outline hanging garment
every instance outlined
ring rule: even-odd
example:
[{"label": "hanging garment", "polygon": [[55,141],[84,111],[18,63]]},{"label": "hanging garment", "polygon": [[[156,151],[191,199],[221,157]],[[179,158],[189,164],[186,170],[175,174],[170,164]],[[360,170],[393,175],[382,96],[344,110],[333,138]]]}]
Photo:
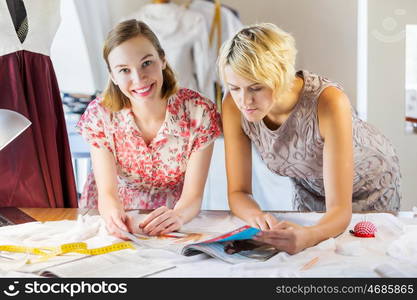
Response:
[{"label": "hanging garment", "polygon": [[172,67],[177,76],[180,86],[198,91],[210,99],[214,99],[214,90],[212,84],[212,69],[208,60],[209,54],[209,50],[207,27],[204,18],[201,14],[188,10],[174,3],[168,3],[164,4],[149,4],[145,5],[138,11],[122,19],[125,20],[133,18],[145,22],[157,36],[166,54],[167,60]]},{"label": "hanging garment", "polygon": [[103,91],[108,81],[108,71],[104,60],[101,55],[100,55],[104,44],[107,32],[111,31],[111,26],[109,4],[107,1],[99,0],[91,0],[87,1],[81,0],[74,0],[74,3],[82,30],[88,53],[88,56],[91,66],[95,89],[97,91]]},{"label": "hanging garment", "polygon": [[0,72],[1,76],[0,87],[0,108],[13,110],[22,114],[31,121],[32,125],[17,138],[0,152],[0,206],[33,207],[77,207],[77,199],[72,164],[61,98],[52,64],[49,55],[49,50],[53,39],[60,22],[60,2],[55,0],[29,0],[27,1],[0,1]]},{"label": "hanging garment", "polygon": [[[228,5],[225,4],[221,4],[222,8],[224,8],[230,11],[236,18],[240,19],[240,16],[238,11],[232,7]],[[212,2],[213,4],[214,0],[204,0],[207,2]]]},{"label": "hanging garment", "polygon": [[[223,43],[227,40],[231,38],[237,31],[244,27],[241,22],[228,8],[222,7],[221,10],[221,43]],[[207,1],[199,0],[193,0],[189,6],[189,10],[194,12],[199,13],[204,16],[207,32],[209,32],[212,25],[215,8],[215,4],[211,2]],[[218,80],[218,75],[216,71],[216,62],[218,55],[217,43],[216,38],[212,42],[210,49],[210,61],[209,65],[212,66],[212,73],[214,77],[214,81]]]}]

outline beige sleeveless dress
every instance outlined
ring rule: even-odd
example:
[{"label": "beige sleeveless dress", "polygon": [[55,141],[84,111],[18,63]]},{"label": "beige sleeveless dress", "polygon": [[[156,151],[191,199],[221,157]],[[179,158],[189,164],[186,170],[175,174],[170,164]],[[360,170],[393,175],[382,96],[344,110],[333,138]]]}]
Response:
[{"label": "beige sleeveless dress", "polygon": [[[304,79],[304,85],[298,102],[287,120],[277,130],[270,130],[262,120],[258,122],[249,122],[242,116],[242,127],[246,135],[250,138],[262,159],[270,170],[278,175],[290,177],[294,185],[293,208],[300,211],[325,211],[325,195],[323,177],[323,150],[324,142],[320,135],[319,130],[317,113],[318,99],[321,93],[326,87],[333,86],[343,89],[336,83],[332,82],[325,78],[303,70],[296,74]],[[388,210],[399,211],[401,198],[400,187],[400,174],[399,161],[395,151],[389,140],[374,127],[359,119],[352,108],[354,163],[353,193],[352,197],[353,211]]]}]

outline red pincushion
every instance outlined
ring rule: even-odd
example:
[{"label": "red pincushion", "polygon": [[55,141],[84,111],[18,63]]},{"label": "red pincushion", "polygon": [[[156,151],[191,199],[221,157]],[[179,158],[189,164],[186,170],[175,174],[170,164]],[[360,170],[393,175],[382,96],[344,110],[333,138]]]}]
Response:
[{"label": "red pincushion", "polygon": [[355,225],[354,230],[350,230],[350,233],[358,237],[365,237],[363,238],[375,237],[375,233],[377,230],[376,226],[372,223],[368,221],[361,221]]}]

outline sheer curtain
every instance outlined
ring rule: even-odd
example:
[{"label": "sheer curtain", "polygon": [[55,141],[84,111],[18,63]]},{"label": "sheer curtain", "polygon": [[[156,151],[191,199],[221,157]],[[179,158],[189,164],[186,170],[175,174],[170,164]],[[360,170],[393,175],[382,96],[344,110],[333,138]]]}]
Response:
[{"label": "sheer curtain", "polygon": [[84,37],[85,44],[87,49],[91,67],[94,85],[97,90],[102,91],[105,87],[108,79],[107,70],[102,55],[102,49],[106,35],[112,29],[112,23],[109,11],[109,0],[74,0],[74,2]]}]

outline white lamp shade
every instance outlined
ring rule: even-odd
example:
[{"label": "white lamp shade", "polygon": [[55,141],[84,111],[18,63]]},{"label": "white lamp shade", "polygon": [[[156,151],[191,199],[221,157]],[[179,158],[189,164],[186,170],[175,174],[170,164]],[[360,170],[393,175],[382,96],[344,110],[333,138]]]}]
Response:
[{"label": "white lamp shade", "polygon": [[18,136],[27,128],[32,124],[27,118],[20,114],[16,112],[10,110],[4,109],[0,109],[0,151],[13,140]]}]

